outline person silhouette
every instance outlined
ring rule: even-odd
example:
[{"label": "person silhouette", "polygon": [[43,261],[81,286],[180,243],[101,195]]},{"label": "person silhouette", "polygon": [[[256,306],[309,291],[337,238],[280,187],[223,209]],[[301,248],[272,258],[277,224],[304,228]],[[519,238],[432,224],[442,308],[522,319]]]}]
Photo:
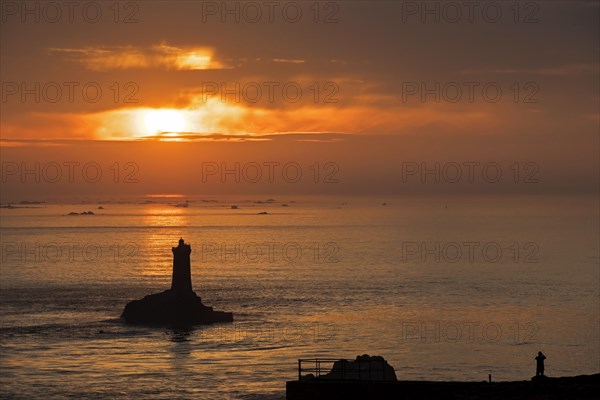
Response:
[{"label": "person silhouette", "polygon": [[540,351],[536,357],[535,356],[536,363],[537,361],[536,370],[536,376],[544,376],[544,361],[546,358],[544,354]]}]

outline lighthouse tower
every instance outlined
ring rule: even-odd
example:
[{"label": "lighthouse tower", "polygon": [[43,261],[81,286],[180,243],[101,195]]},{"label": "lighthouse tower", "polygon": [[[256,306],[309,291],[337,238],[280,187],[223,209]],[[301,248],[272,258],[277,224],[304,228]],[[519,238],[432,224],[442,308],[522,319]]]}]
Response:
[{"label": "lighthouse tower", "polygon": [[220,322],[233,322],[233,316],[232,312],[215,311],[213,307],[204,305],[198,295],[192,290],[190,260],[191,246],[180,239],[177,247],[172,247],[173,259],[172,286],[170,290],[148,295],[141,299],[128,302],[121,316],[129,323],[150,324],[162,324],[170,326],[189,326],[195,324],[206,324]]},{"label": "lighthouse tower", "polygon": [[183,239],[181,238],[177,247],[172,247],[173,257],[173,264],[172,283],[171,290],[182,294],[193,293],[191,279],[191,266],[190,261],[191,247],[189,244],[185,244]]}]

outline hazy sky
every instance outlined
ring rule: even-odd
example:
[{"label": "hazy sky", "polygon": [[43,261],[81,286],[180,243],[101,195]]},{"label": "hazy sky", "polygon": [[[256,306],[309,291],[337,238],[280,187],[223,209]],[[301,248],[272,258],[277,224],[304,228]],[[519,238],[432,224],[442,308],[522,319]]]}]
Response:
[{"label": "hazy sky", "polygon": [[[49,194],[82,195],[114,194],[251,192],[352,193],[458,190],[482,192],[596,192],[598,185],[599,71],[599,2],[452,2],[356,1],[241,2],[167,1],[111,2],[18,2],[2,1],[1,30],[1,147],[3,167],[3,202]],[[210,163],[246,166],[271,162],[298,163],[307,177],[313,164],[335,163],[340,182],[329,185],[263,181],[221,185],[197,181]],[[458,163],[464,176],[467,162],[501,165],[504,178],[498,182],[451,182],[450,171]],[[101,166],[104,179],[87,186],[64,181],[68,162],[94,162]],[[115,185],[108,181],[113,163],[136,163],[136,185]],[[440,162],[440,185],[410,168],[434,166]],[[523,187],[514,169],[541,179]],[[53,183],[49,163],[61,164],[63,178]],[[22,175],[25,168],[33,168],[31,175]]]}]

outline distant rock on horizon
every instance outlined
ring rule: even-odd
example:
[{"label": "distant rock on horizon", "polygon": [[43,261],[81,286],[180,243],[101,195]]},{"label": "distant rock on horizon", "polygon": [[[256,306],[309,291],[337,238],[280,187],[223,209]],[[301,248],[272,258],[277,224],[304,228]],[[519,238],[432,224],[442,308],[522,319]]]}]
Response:
[{"label": "distant rock on horizon", "polygon": [[75,212],[71,212],[66,215],[70,216],[85,215],[95,215],[95,213],[91,211],[86,211],[79,213]]}]

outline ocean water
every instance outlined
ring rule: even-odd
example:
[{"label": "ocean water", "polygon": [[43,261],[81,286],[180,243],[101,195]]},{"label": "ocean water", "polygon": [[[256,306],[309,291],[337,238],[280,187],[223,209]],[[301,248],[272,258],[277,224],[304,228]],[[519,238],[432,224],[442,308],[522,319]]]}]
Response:
[{"label": "ocean water", "polygon": [[[1,210],[2,261],[0,271],[0,397],[28,399],[66,397],[111,398],[284,399],[286,380],[297,379],[297,358],[352,358],[360,354],[383,355],[394,368],[399,379],[456,380],[485,380],[490,372],[494,380],[524,380],[534,375],[534,357],[541,349],[546,355],[546,375],[563,376],[600,372],[599,323],[599,221],[597,197],[519,197],[276,198],[273,202],[227,198],[191,199],[188,207],[175,207],[173,200],[88,203],[84,204],[51,203]],[[181,236],[192,245],[192,276],[194,289],[208,306],[234,313],[235,323],[183,329],[158,328],[126,325],[118,318],[126,302],[169,288],[172,263],[171,248]],[[96,215],[66,215],[91,209]]]}]

